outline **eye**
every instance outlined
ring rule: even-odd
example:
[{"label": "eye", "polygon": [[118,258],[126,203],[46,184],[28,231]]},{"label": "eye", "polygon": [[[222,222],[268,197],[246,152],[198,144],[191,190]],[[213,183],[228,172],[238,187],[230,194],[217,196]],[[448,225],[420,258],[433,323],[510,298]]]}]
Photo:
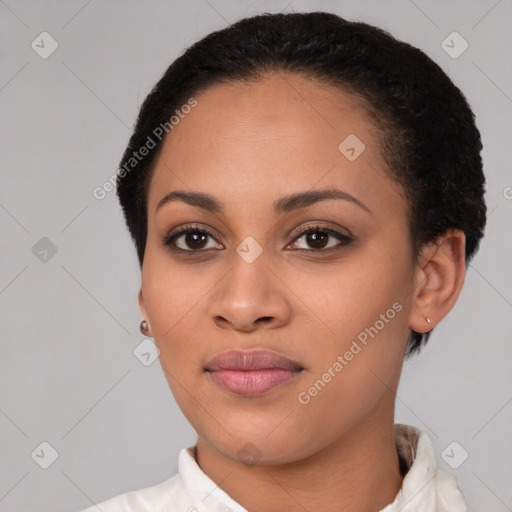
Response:
[{"label": "eye", "polygon": [[[216,242],[214,237],[208,230],[191,225],[186,225],[173,231],[167,236],[162,239],[162,243],[170,248],[170,250],[176,252],[182,252],[196,253],[205,251],[209,249],[223,249],[222,245]],[[306,243],[313,247],[309,249],[308,248],[294,247],[295,249],[310,252],[329,252],[332,250],[338,250],[351,243],[353,239],[331,228],[316,225],[301,229],[291,244],[295,246],[300,239],[304,238]],[[333,245],[329,245],[329,238],[339,240]],[[208,238],[213,239],[208,247]]]},{"label": "eye", "polygon": [[176,251],[193,252],[198,252],[198,250],[204,250],[214,248],[222,248],[222,245],[214,243],[209,247],[205,245],[205,241],[210,237],[214,236],[207,230],[188,225],[186,225],[172,232],[162,240],[164,245],[169,246],[170,250]]},{"label": "eye", "polygon": [[[329,252],[332,250],[338,250],[351,243],[353,239],[331,228],[315,225],[317,226],[311,226],[301,229],[298,236],[294,239],[292,245],[296,245],[299,240],[304,238],[305,243],[313,247],[312,249],[298,247],[298,250],[304,250],[310,252]],[[339,242],[329,245],[329,238],[335,238]]]}]

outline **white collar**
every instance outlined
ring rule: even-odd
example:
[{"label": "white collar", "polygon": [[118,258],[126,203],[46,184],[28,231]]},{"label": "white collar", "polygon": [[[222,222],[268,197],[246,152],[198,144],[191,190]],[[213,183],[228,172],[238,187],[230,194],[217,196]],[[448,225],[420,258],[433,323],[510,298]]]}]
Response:
[{"label": "white collar", "polygon": [[417,428],[412,426],[401,424],[395,424],[395,438],[398,454],[401,462],[407,470],[400,490],[392,504],[385,507],[379,512],[467,512],[464,496],[458,487],[456,477],[445,471],[437,469],[433,446],[428,436]]},{"label": "white collar", "polygon": [[[463,494],[458,487],[456,477],[442,470],[436,469],[435,457],[431,441],[427,435],[415,427],[402,424],[395,424],[395,435],[397,450],[401,463],[407,472],[403,480],[402,487],[392,503],[379,512],[466,512],[466,506]],[[181,449],[179,457],[179,471],[183,485],[194,502],[197,512],[248,512],[209,478],[201,469],[194,458],[195,446]]]}]

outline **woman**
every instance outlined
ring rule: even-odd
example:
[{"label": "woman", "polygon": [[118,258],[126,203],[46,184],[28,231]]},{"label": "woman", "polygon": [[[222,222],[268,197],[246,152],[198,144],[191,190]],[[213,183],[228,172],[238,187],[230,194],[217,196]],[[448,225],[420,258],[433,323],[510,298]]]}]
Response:
[{"label": "woman", "polygon": [[394,401],[404,358],[419,352],[434,328],[452,310],[463,284],[466,270],[482,239],[486,213],[480,135],[465,97],[436,64],[420,51],[369,25],[345,20],[331,13],[265,14],[244,19],[197,42],[170,66],[144,103],[117,176],[118,195],[141,265],[141,332],[155,340],[167,381],[183,413],[197,432],[197,445],[180,451],[178,475],[151,487],[119,495],[97,505],[103,511],[279,511],[288,510],[364,512],[466,511],[464,497],[453,475],[437,469],[430,438],[418,428],[394,423]]}]

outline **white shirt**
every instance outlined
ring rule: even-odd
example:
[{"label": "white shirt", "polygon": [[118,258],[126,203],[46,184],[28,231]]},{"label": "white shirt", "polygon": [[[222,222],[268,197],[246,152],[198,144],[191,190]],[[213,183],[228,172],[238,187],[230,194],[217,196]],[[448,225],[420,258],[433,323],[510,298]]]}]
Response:
[{"label": "white shirt", "polygon": [[[194,458],[195,446],[182,449],[179,455],[178,474],[156,485],[142,489],[120,494],[80,512],[98,512],[98,508],[103,512],[248,512],[236,502],[203,472]],[[395,440],[401,465],[406,468],[407,472],[403,480],[402,487],[392,502],[379,512],[466,512],[465,499],[457,484],[456,478],[450,473],[437,469],[432,444],[428,436],[415,427],[401,424],[395,424]]]}]

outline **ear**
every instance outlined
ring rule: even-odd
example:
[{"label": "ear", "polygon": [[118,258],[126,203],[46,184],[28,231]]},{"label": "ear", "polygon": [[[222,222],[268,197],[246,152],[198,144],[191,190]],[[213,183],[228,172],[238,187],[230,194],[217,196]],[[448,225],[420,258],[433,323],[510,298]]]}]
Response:
[{"label": "ear", "polygon": [[[421,253],[415,272],[414,282],[413,299],[409,321],[409,326],[412,330],[421,333],[430,331],[446,316],[453,307],[459,295],[465,279],[466,270],[465,261],[465,234],[459,230],[448,230],[434,242],[425,245]],[[431,323],[427,322],[425,317],[430,319]]]},{"label": "ear", "polygon": [[138,295],[138,301],[140,312],[141,312],[142,320],[146,320],[148,323],[148,328],[146,333],[144,333],[146,336],[153,337],[153,334],[151,329],[151,325],[149,321],[147,312],[145,304],[145,301],[142,290],[142,286],[139,290]]}]

